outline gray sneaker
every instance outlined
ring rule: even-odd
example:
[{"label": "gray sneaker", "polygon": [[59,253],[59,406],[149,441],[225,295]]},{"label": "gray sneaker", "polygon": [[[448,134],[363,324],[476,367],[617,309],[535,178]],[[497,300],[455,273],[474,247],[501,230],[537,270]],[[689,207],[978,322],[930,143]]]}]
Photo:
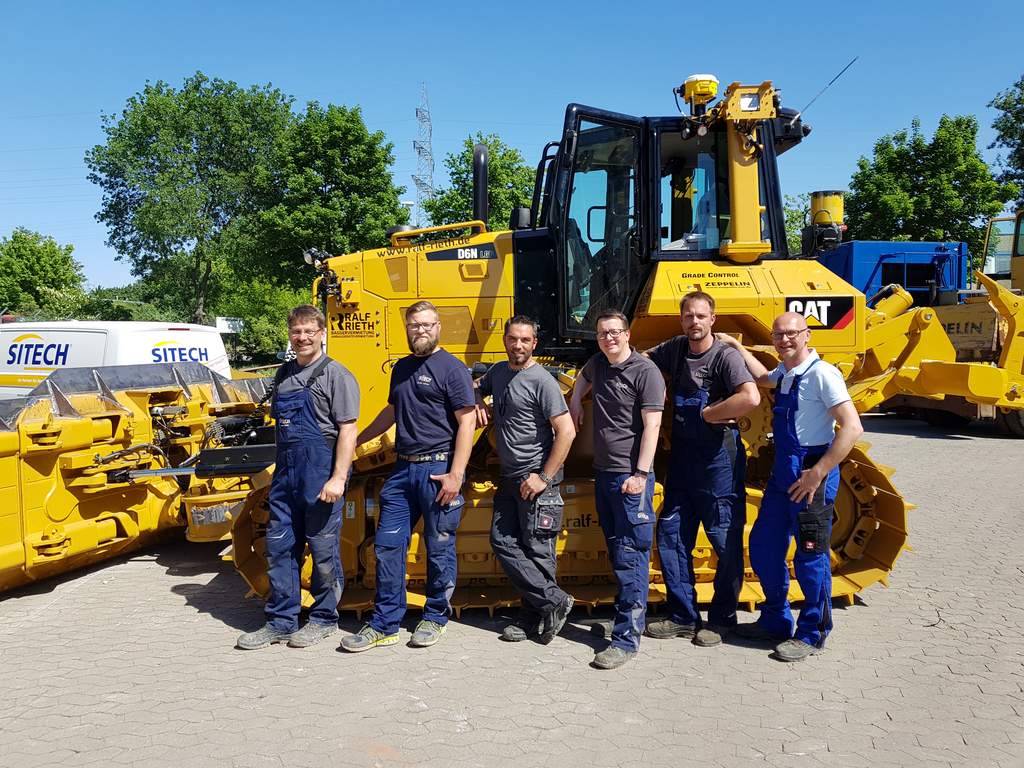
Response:
[{"label": "gray sneaker", "polygon": [[336,632],[338,628],[336,624],[323,624],[310,621],[299,630],[292,635],[287,646],[294,648],[302,648],[312,646],[320,642],[327,637]]},{"label": "gray sneaker", "polygon": [[275,643],[280,643],[287,642],[292,638],[292,633],[276,629],[267,624],[256,631],[240,635],[236,642],[236,647],[245,650],[253,650],[263,648]]},{"label": "gray sneaker", "polygon": [[446,634],[446,625],[442,625],[432,621],[423,619],[419,622],[409,642],[410,647],[429,647],[437,643]]},{"label": "gray sneaker", "polygon": [[726,636],[732,631],[731,627],[709,624],[702,627],[696,634],[694,638],[694,644],[701,647],[711,647],[721,644]]},{"label": "gray sneaker", "polygon": [[362,627],[358,633],[344,637],[340,645],[343,650],[354,653],[365,651],[378,646],[385,646],[397,644],[399,637],[398,633],[387,635],[368,624]]},{"label": "gray sneaker", "polygon": [[786,640],[778,644],[775,649],[775,656],[780,660],[786,662],[794,662],[802,660],[811,655],[820,653],[823,649],[794,638]]},{"label": "gray sneaker", "polygon": [[636,651],[627,651],[618,647],[610,646],[606,649],[596,654],[591,664],[595,668],[610,670],[621,666],[636,656]]},{"label": "gray sneaker", "polygon": [[667,639],[680,637],[687,638],[693,638],[696,630],[695,624],[681,624],[667,618],[647,624],[644,634],[650,637],[658,639]]}]

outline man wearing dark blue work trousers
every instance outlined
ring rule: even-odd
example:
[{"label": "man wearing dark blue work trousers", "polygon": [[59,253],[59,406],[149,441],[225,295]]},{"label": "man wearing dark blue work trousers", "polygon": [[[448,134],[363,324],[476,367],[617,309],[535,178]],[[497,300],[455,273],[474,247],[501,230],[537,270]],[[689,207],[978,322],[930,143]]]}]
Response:
[{"label": "man wearing dark blue work trousers", "polygon": [[[863,432],[859,416],[851,401],[840,371],[822,360],[809,346],[810,332],[804,316],[789,311],[775,319],[771,338],[782,362],[770,373],[751,353],[730,337],[719,335],[721,340],[740,350],[751,373],[762,386],[774,384],[773,427],[775,458],[761,506],[749,538],[750,560],[765,595],[758,621],[736,627],[737,636],[775,642],[775,657],[785,662],[798,661],[822,650],[832,628],[830,550],[833,508],[839,482],[839,467]],[[805,599],[795,625],[788,600],[789,576],[785,558],[792,537],[797,538],[793,569]]]},{"label": "man wearing dark blue work trousers", "polygon": [[594,443],[595,503],[619,588],[616,598],[614,623],[609,647],[595,655],[592,665],[603,670],[621,666],[636,655],[644,628],[649,586],[649,566],[655,519],[653,507],[654,477],[652,469],[664,406],[665,388],[661,374],[653,363],[631,347],[628,319],[620,312],[608,309],[596,319],[596,335],[600,351],[585,364],[575,385],[569,412],[577,426],[583,422],[582,397],[592,389]]},{"label": "man wearing dark blue work trousers", "polygon": [[[758,405],[761,397],[740,353],[716,340],[711,330],[715,321],[715,300],[705,292],[695,291],[683,296],[679,306],[683,333],[649,350],[647,355],[670,379],[674,406],[669,469],[665,492],[665,503],[657,525],[657,541],[667,593],[669,617],[647,624],[646,635],[662,639],[678,637],[692,638],[696,645],[705,647],[719,645],[737,621],[736,611],[743,578],[743,535],[746,516],[745,468],[747,459],[736,421]],[[717,556],[714,590],[706,624],[702,624],[697,602],[692,554],[701,524]]]},{"label": "man wearing dark blue work trousers", "polygon": [[413,647],[432,647],[445,633],[451,610],[450,599],[455,587],[457,563],[455,537],[464,504],[461,489],[475,431],[475,394],[467,367],[438,345],[442,328],[437,310],[431,302],[419,301],[405,311],[407,337],[412,354],[399,360],[392,370],[388,404],[358,438],[359,444],[369,441],[395,425],[398,460],[380,495],[380,514],[375,532],[376,582],[375,606],[370,621],[357,633],[344,638],[341,648],[354,653],[397,643],[400,623],[406,610],[406,559],[412,530],[422,517],[427,561],[426,601],[422,616],[408,644]]},{"label": "man wearing dark blue work trousers", "polygon": [[[271,412],[274,417],[277,449],[276,463],[269,494],[270,517],[265,538],[270,592],[265,609],[267,624],[259,630],[238,637],[237,647],[248,650],[286,641],[290,647],[306,647],[318,643],[337,629],[338,607],[344,582],[339,552],[339,535],[345,491],[355,447],[359,401],[359,387],[349,371],[323,353],[324,315],[310,304],[294,308],[288,316],[289,340],[297,358],[281,367],[276,377]],[[310,590],[314,601],[305,627],[297,629],[301,603],[300,573],[307,542],[313,562]]]}]

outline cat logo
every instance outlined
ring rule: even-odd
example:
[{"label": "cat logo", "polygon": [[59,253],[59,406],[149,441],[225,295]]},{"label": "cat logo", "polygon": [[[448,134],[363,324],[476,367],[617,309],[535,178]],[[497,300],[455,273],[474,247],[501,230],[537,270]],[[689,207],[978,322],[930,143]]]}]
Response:
[{"label": "cat logo", "polygon": [[806,320],[809,328],[814,329],[840,330],[848,326],[855,316],[854,298],[846,295],[826,298],[814,297],[787,297],[785,301],[786,311],[802,315]]}]

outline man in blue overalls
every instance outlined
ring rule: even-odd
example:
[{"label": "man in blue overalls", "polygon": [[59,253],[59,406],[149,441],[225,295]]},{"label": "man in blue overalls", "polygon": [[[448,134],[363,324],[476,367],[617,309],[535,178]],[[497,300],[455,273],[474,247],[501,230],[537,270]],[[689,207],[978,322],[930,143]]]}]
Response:
[{"label": "man in blue overalls", "polygon": [[[355,447],[360,389],[349,370],[323,353],[324,315],[310,304],[293,308],[288,319],[289,341],[297,357],[280,368],[275,379],[271,413],[275,420],[277,455],[269,496],[270,517],[265,538],[270,592],[265,609],[267,624],[259,630],[238,637],[237,647],[248,650],[286,641],[290,647],[306,647],[319,642],[337,629],[338,607],[344,582],[339,552],[339,536],[344,495]],[[300,573],[307,542],[313,562],[310,590],[314,601],[306,626],[297,629],[301,603]]]},{"label": "man in blue overalls", "polygon": [[[833,508],[839,482],[839,463],[845,459],[864,430],[840,372],[809,348],[810,332],[804,316],[788,311],[774,320],[772,340],[782,362],[770,373],[752,354],[727,335],[718,337],[741,351],[750,371],[761,385],[774,384],[773,428],[775,459],[760,509],[749,538],[750,560],[765,595],[759,620],[736,627],[738,637],[776,642],[775,657],[786,662],[798,661],[821,651],[832,627],[830,549]],[[793,569],[805,599],[795,624],[788,600],[789,576],[785,558],[791,538],[797,538]]]},{"label": "man in blue overalls", "polygon": [[375,531],[376,589],[374,609],[370,621],[355,634],[342,639],[342,648],[352,653],[397,643],[400,623],[406,610],[406,558],[413,528],[422,517],[427,561],[427,592],[423,615],[408,644],[413,647],[430,647],[444,636],[451,611],[451,597],[455,588],[457,564],[455,538],[464,503],[461,490],[476,428],[475,393],[467,366],[439,346],[441,326],[438,310],[428,301],[418,301],[406,310],[405,317],[408,343],[412,354],[398,360],[392,370],[388,404],[358,438],[359,445],[373,439],[395,424],[398,461],[380,493],[380,514]]},{"label": "man in blue overalls", "polygon": [[[674,407],[669,474],[666,481],[665,502],[657,527],[657,541],[667,593],[668,617],[648,624],[644,634],[661,639],[680,637],[691,638],[696,645],[706,647],[718,645],[737,623],[736,611],[743,580],[743,534],[746,516],[745,468],[746,454],[736,421],[761,403],[757,387],[739,352],[716,340],[711,330],[715,321],[715,301],[709,294],[697,290],[684,296],[680,303],[680,319],[683,333],[647,351],[649,358],[670,378]],[[698,610],[692,554],[701,524],[717,556],[713,599],[704,625]]]}]

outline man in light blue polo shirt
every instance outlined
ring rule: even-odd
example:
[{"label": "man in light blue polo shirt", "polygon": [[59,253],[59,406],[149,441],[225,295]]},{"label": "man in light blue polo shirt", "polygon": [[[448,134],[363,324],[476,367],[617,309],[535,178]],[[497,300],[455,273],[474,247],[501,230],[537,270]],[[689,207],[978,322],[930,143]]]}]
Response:
[{"label": "man in light blue polo shirt", "polygon": [[[765,596],[758,622],[737,625],[735,634],[751,639],[776,641],[775,656],[782,661],[798,661],[822,650],[832,626],[830,548],[833,508],[839,482],[839,463],[845,459],[864,430],[840,372],[809,347],[810,332],[802,315],[787,311],[773,323],[772,340],[782,362],[770,372],[733,338],[721,333],[718,338],[741,352],[752,375],[762,385],[774,384],[773,427],[775,459],[760,508],[749,539],[751,565],[758,576]],[[784,558],[794,535],[797,543],[793,569],[806,600],[795,623],[788,602],[789,576]]]}]

